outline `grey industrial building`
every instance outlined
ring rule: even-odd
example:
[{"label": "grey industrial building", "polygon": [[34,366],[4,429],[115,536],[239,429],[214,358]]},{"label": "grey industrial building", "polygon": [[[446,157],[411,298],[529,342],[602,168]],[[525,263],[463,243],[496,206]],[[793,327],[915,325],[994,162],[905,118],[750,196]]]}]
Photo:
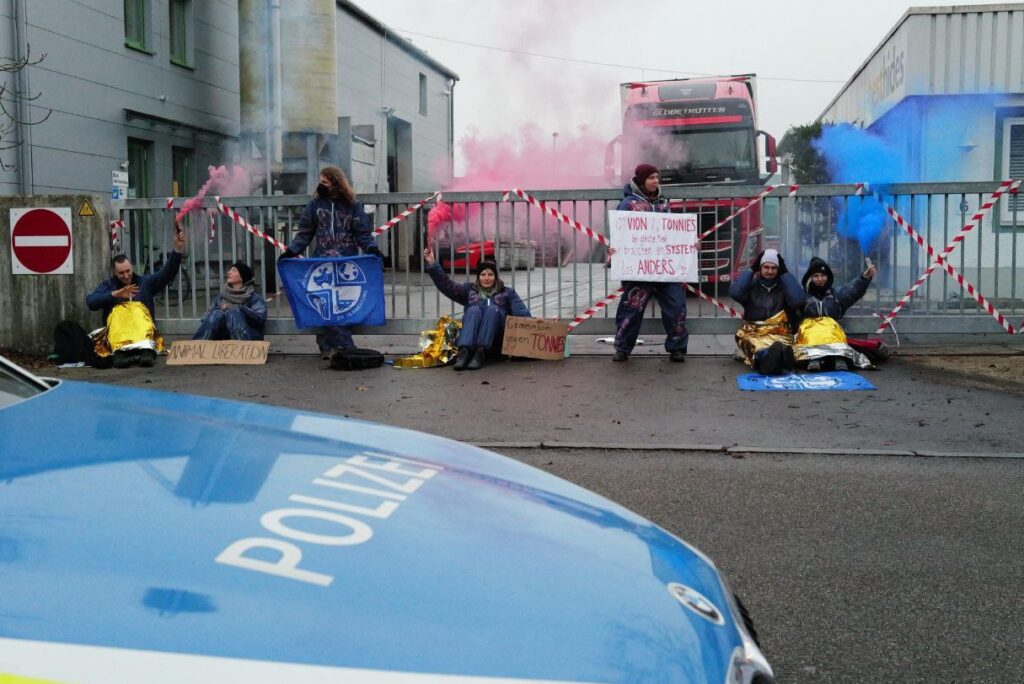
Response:
[{"label": "grey industrial building", "polygon": [[[347,0],[13,0],[0,6],[8,30],[0,30],[0,51],[11,60],[30,59],[31,65],[7,76],[7,90],[36,95],[34,100],[8,104],[20,122],[44,121],[35,125],[17,124],[0,141],[21,144],[6,151],[0,178],[0,195],[95,193],[111,195],[112,171],[128,167],[130,197],[189,196],[207,179],[207,166],[241,162],[253,171],[253,192],[308,193],[321,164],[336,163],[348,171],[358,192],[435,190],[451,178],[453,154],[453,97],[458,75]],[[266,184],[265,170],[269,170],[273,185]]]}]

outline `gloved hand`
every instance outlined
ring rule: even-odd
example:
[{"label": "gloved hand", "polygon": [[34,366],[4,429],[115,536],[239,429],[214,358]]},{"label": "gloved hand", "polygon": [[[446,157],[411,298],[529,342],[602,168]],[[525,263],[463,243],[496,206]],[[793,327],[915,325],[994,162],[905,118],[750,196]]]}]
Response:
[{"label": "gloved hand", "polygon": [[278,258],[278,261],[285,259],[295,258],[299,255],[287,248],[286,247],[285,251],[280,254]]},{"label": "gloved hand", "polygon": [[383,260],[383,255],[380,249],[375,245],[374,246],[368,247],[365,251],[366,254],[372,255],[378,258]]}]

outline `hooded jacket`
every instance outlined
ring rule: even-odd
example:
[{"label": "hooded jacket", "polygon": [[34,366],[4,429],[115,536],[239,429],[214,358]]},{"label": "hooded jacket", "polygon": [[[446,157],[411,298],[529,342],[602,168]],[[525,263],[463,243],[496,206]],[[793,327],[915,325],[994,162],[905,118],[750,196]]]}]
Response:
[{"label": "hooded jacket", "polygon": [[802,311],[805,294],[796,278],[789,272],[784,260],[780,255],[778,276],[771,279],[762,278],[760,274],[760,263],[764,253],[762,250],[752,262],[751,270],[743,272],[730,286],[729,294],[732,299],[743,306],[743,321],[763,321],[785,309],[788,313],[791,322],[795,322],[795,318]]},{"label": "hooded jacket", "polygon": [[[858,274],[844,286],[833,288],[833,273],[827,262],[817,257],[812,257],[807,270],[800,281],[807,294],[802,313],[805,318],[828,316],[838,321],[852,305],[863,297],[871,281]],[[824,287],[819,289],[812,285],[810,281],[812,275],[820,271],[826,275],[827,281]]]},{"label": "hooded jacket", "polygon": [[298,229],[287,249],[294,254],[301,254],[308,244],[315,239],[313,256],[323,257],[344,256],[353,256],[358,254],[358,247],[368,252],[377,249],[372,233],[372,227],[361,202],[356,201],[350,204],[338,199],[316,197],[308,203],[300,216]]},{"label": "hooded jacket", "polygon": [[617,211],[664,212],[670,212],[669,201],[661,196],[661,191],[659,186],[658,193],[653,200],[648,198],[637,184],[632,180],[624,186],[624,197],[617,207]]}]

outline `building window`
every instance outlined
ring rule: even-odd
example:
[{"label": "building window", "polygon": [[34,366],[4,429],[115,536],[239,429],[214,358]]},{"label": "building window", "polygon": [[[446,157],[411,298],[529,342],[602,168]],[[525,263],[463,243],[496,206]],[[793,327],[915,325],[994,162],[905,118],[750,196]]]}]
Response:
[{"label": "building window", "polygon": [[125,46],[152,54],[150,47],[150,32],[149,28],[151,0],[124,0]]},{"label": "building window", "polygon": [[129,178],[128,199],[150,197],[150,187],[152,150],[153,142],[129,138],[127,159],[129,163],[128,173]]},{"label": "building window", "polygon": [[172,193],[174,197],[192,196],[195,190],[193,173],[194,165],[194,150],[186,148],[172,147]]},{"label": "building window", "polygon": [[428,112],[427,105],[427,80],[425,74],[419,73],[419,114],[426,116]]},{"label": "building window", "polygon": [[[1008,178],[1017,179],[1024,178],[1024,117],[1003,119],[1003,153],[1001,178]],[[1018,227],[1024,227],[1024,189],[1013,195],[1006,195],[1006,201],[1002,202],[1001,222],[1005,225],[1014,225]]]},{"label": "building window", "polygon": [[192,68],[192,0],[169,0],[169,27],[170,59],[172,63],[186,67]]}]

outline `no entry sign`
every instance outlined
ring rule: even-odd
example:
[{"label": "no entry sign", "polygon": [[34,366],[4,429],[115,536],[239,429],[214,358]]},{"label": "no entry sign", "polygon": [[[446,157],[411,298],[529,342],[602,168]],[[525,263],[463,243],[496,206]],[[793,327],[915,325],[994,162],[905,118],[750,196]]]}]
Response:
[{"label": "no entry sign", "polygon": [[61,208],[19,208],[10,210],[12,262],[12,273],[17,274],[73,274],[73,245],[71,227],[71,210],[68,206]]}]

